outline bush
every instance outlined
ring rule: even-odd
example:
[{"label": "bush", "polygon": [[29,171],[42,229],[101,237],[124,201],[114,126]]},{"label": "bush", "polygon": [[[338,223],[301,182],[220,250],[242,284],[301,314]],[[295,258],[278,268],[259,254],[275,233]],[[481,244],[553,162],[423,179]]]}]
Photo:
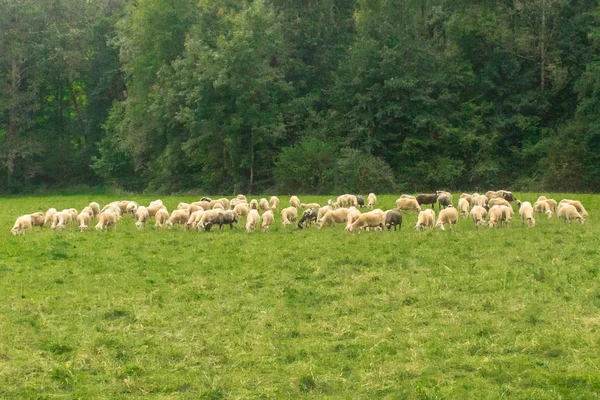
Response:
[{"label": "bush", "polygon": [[336,192],[341,193],[361,193],[365,194],[370,192],[385,193],[395,193],[398,189],[392,170],[385,161],[372,155],[353,149],[346,148],[341,151],[340,156],[337,161],[335,170]]}]

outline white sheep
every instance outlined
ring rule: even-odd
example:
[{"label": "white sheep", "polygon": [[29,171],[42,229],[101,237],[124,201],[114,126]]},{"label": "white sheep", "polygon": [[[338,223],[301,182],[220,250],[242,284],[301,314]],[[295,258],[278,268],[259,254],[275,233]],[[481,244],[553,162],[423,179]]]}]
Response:
[{"label": "white sheep", "polygon": [[564,199],[560,201],[559,205],[565,203],[574,206],[579,214],[585,219],[586,219],[588,218],[588,214],[586,210],[580,201]]},{"label": "white sheep", "polygon": [[186,209],[177,209],[179,210],[174,210],[171,214],[169,218],[165,223],[166,228],[171,228],[175,225],[184,225],[187,221],[189,218],[189,211]]},{"label": "white sheep", "polygon": [[375,194],[373,193],[369,193],[367,200],[367,207],[370,208],[374,208],[375,203],[376,205],[377,198]]},{"label": "white sheep", "polygon": [[252,210],[258,210],[259,207],[258,202],[256,199],[252,199],[249,204],[249,208]]},{"label": "white sheep", "polygon": [[244,201],[242,202],[248,203],[246,196],[242,194],[239,194],[235,197],[239,200]]},{"label": "white sheep", "polygon": [[281,212],[282,219],[282,223],[285,227],[289,225],[297,220],[298,212],[297,208],[292,206],[290,207],[284,208]]},{"label": "white sheep", "polygon": [[[164,226],[166,222],[169,218],[170,217],[166,207],[163,206],[156,211],[154,217],[155,215],[155,227],[160,228]],[[149,213],[150,211],[150,207],[148,207]]]},{"label": "white sheep", "polygon": [[248,214],[250,210],[248,204],[246,203],[240,203],[235,206],[233,210],[238,216],[239,217],[243,217],[245,218]]},{"label": "white sheep", "polygon": [[347,218],[347,222],[345,230],[350,230],[352,224],[359,218],[362,213],[357,209],[353,207],[352,208],[348,213],[346,217]]},{"label": "white sheep", "polygon": [[558,210],[558,217],[566,222],[571,223],[575,220],[579,221],[580,224],[584,224],[584,219],[575,206],[571,204],[564,202],[566,203],[560,202]]},{"label": "white sheep", "polygon": [[328,211],[332,210],[332,206],[328,205],[327,205],[320,208],[319,209],[317,215],[317,221],[321,219]]},{"label": "white sheep", "polygon": [[396,208],[397,208],[404,211],[409,210],[415,210],[420,212],[421,208],[414,196],[412,198],[408,197],[401,197],[396,200]]},{"label": "white sheep", "polygon": [[148,209],[144,206],[138,206],[135,213],[136,222],[135,226],[139,229],[145,227],[146,222],[149,220],[150,216]]},{"label": "white sheep", "polygon": [[526,201],[522,203],[519,209],[519,213],[521,217],[522,223],[524,226],[526,222],[529,227],[531,227],[535,226],[536,221],[535,220],[533,207],[530,202]]},{"label": "white sheep", "polygon": [[300,208],[301,203],[298,197],[296,196],[291,196],[290,200],[289,201],[290,207]]},{"label": "white sheep", "polygon": [[[77,215],[76,220],[80,231],[82,232],[88,229],[92,218],[90,214],[84,209],[81,213]],[[93,211],[92,214],[93,216]]]},{"label": "white sheep", "polygon": [[483,207],[478,205],[475,205],[471,210],[470,215],[474,223],[475,227],[477,227],[480,225],[485,225],[486,221],[485,220],[487,214],[487,210]]},{"label": "white sheep", "polygon": [[201,209],[202,210],[198,210],[191,213],[189,218],[188,219],[188,220],[184,226],[184,228],[186,231],[190,229],[191,228],[195,229],[200,221],[205,211]]},{"label": "white sheep", "polygon": [[439,227],[442,231],[445,230],[444,225],[448,224],[451,229],[455,231],[458,220],[459,214],[457,210],[454,207],[450,206],[444,209],[439,212],[438,217],[436,224],[436,227]]},{"label": "white sheep", "polygon": [[31,215],[24,215],[19,217],[18,217],[12,229],[11,228],[11,233],[14,235],[20,234],[24,234],[26,230],[31,229],[32,227]]},{"label": "white sheep", "polygon": [[248,215],[245,228],[247,232],[253,232],[255,229],[258,224],[259,226],[260,220],[260,216],[257,210],[255,209],[251,209]]},{"label": "white sheep", "polygon": [[30,214],[31,219],[32,227],[39,226],[41,230],[43,230],[45,223],[45,214],[42,212],[38,212]]},{"label": "white sheep", "polygon": [[539,199],[534,203],[533,208],[535,212],[541,214],[545,214],[550,218],[554,215],[550,205],[546,199]]},{"label": "white sheep", "polygon": [[[468,205],[472,205],[472,201],[473,195],[466,193],[462,193],[459,198],[459,199],[462,198],[466,199],[466,201],[470,204]],[[459,210],[460,208],[460,199],[459,201]]]},{"label": "white sheep", "polygon": [[509,202],[503,198],[501,197],[494,197],[487,202],[488,207],[490,207],[490,208],[497,205],[501,205],[508,206],[512,208]]},{"label": "white sheep", "polygon": [[383,231],[385,224],[386,213],[381,210],[375,210],[370,212],[362,214],[351,224],[348,230],[350,232],[354,232],[360,229],[374,228],[379,228]]},{"label": "white sheep", "polygon": [[322,218],[315,223],[316,227],[320,229],[326,224],[333,226],[334,224],[339,223],[343,223],[347,222],[347,215],[351,210],[347,208],[339,208],[337,209],[328,211]]},{"label": "white sheep", "polygon": [[274,196],[271,196],[269,201],[270,203],[270,208],[273,210],[279,210],[279,205],[280,201],[278,197]]},{"label": "white sheep", "polygon": [[470,203],[468,199],[464,197],[460,197],[458,201],[458,208],[460,212],[463,217],[468,217],[469,215],[469,207]]},{"label": "white sheep", "polygon": [[435,217],[435,213],[433,209],[426,209],[420,212],[419,211],[417,224],[415,225],[415,229],[420,230],[422,230],[426,228],[432,228],[434,227]]},{"label": "white sheep", "polygon": [[476,193],[472,195],[471,204],[472,206],[476,206],[483,207],[483,208],[487,207],[488,198],[486,196],[477,194]]},{"label": "white sheep", "polygon": [[[166,212],[166,208],[164,205],[160,204],[155,204],[153,205],[149,205],[147,208],[148,212],[150,217],[154,217],[160,209],[161,210],[165,210]],[[167,215],[168,217],[168,213],[167,211]]]},{"label": "white sheep", "polygon": [[131,217],[135,218],[136,211],[139,206],[138,205],[135,201],[129,201],[126,206],[126,213],[130,215]]},{"label": "white sheep", "polygon": [[52,222],[52,218],[58,211],[54,208],[50,208],[46,213],[44,223],[45,225]]},{"label": "white sheep", "polygon": [[504,206],[496,205],[491,207],[488,213],[489,219],[489,226],[493,228],[494,227],[498,227],[502,226],[502,223],[505,222],[505,218],[506,214],[502,208]]},{"label": "white sheep", "polygon": [[93,214],[92,218],[95,219],[100,212],[100,207],[98,203],[96,202],[91,202],[88,206],[92,209],[93,213]]},{"label": "white sheep", "polygon": [[102,230],[107,229],[108,231],[111,227],[114,228],[116,227],[117,215],[112,209],[108,209],[98,215],[98,222],[94,229],[98,230]]},{"label": "white sheep", "polygon": [[301,203],[301,208],[308,209],[306,208],[310,208],[319,209],[321,207],[320,204],[316,203],[310,203],[304,204],[306,203]]},{"label": "white sheep", "polygon": [[269,210],[262,214],[262,220],[261,229],[263,232],[269,229],[269,228],[274,222],[274,216],[273,211]]},{"label": "white sheep", "polygon": [[261,198],[259,202],[259,208],[263,211],[269,210],[270,208],[269,202],[268,202],[266,198]]}]

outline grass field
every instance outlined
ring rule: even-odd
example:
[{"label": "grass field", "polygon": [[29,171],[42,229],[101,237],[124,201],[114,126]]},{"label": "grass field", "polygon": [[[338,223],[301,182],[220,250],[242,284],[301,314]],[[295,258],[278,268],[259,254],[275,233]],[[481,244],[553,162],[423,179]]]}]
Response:
[{"label": "grass field", "polygon": [[[125,217],[113,232],[35,231],[16,237],[8,232],[17,216],[51,207],[80,209],[93,200],[102,204],[118,199],[113,196],[23,197],[0,199],[0,399],[81,399],[182,398],[188,399],[309,398],[378,399],[415,398],[486,398],[577,399],[600,398],[600,226],[596,221],[600,195],[551,195],[556,200],[566,197],[582,200],[590,215],[589,223],[568,225],[540,216],[536,228],[523,228],[517,214],[510,229],[473,229],[470,220],[460,220],[458,231],[415,232],[416,214],[405,213],[402,232],[376,232],[350,235],[341,227],[308,230],[284,229],[277,214],[275,227],[268,233],[223,229],[205,233],[148,229],[137,231],[131,218]],[[162,198],[170,211],[190,197]],[[379,208],[392,208],[396,196],[379,196]],[[301,197],[302,201],[326,202],[326,197]],[[538,194],[515,194],[533,202]],[[144,205],[154,198],[132,197]]]}]

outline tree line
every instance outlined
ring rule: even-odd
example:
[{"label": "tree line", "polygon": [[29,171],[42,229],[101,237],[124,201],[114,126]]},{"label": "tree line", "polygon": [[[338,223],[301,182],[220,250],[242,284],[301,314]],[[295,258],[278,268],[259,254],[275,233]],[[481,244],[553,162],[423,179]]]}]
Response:
[{"label": "tree line", "polygon": [[230,193],[305,193],[422,191],[440,188],[457,189],[512,188],[518,190],[598,191],[600,184],[600,13],[597,0],[199,0],[0,0],[0,193],[71,187],[116,187],[132,191]]}]

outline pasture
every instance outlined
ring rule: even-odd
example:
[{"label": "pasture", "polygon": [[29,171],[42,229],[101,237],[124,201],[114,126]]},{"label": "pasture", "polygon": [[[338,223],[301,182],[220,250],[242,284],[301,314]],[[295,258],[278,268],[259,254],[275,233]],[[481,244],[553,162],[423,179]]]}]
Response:
[{"label": "pasture", "polygon": [[[72,228],[63,232],[35,231],[16,237],[8,232],[18,215],[49,209],[82,208],[94,200],[103,205],[122,196],[145,205],[157,197],[93,195],[1,198],[0,204],[0,399],[112,399],[183,398],[187,399],[308,398],[382,399],[389,398],[491,398],[579,399],[600,397],[600,226],[597,222],[600,195],[545,194],[558,200],[566,197],[581,200],[591,215],[586,225],[568,225],[539,215],[536,228],[523,228],[516,212],[511,228],[474,230],[471,220],[461,218],[457,231],[415,231],[416,213],[405,212],[401,231],[348,234],[342,225],[300,231],[294,226],[285,230],[278,213],[271,231],[247,233],[241,229],[205,232],[185,232],[179,227],[172,230],[155,230],[153,222],[140,232],[126,215],[113,232],[79,232]],[[170,212],[181,201],[191,202],[199,198],[161,196]],[[378,196],[378,208],[391,209],[397,196]],[[326,204],[327,197],[299,196],[302,201]],[[515,193],[521,199],[533,202],[539,195]],[[282,207],[287,206],[288,197],[280,196]]]}]

